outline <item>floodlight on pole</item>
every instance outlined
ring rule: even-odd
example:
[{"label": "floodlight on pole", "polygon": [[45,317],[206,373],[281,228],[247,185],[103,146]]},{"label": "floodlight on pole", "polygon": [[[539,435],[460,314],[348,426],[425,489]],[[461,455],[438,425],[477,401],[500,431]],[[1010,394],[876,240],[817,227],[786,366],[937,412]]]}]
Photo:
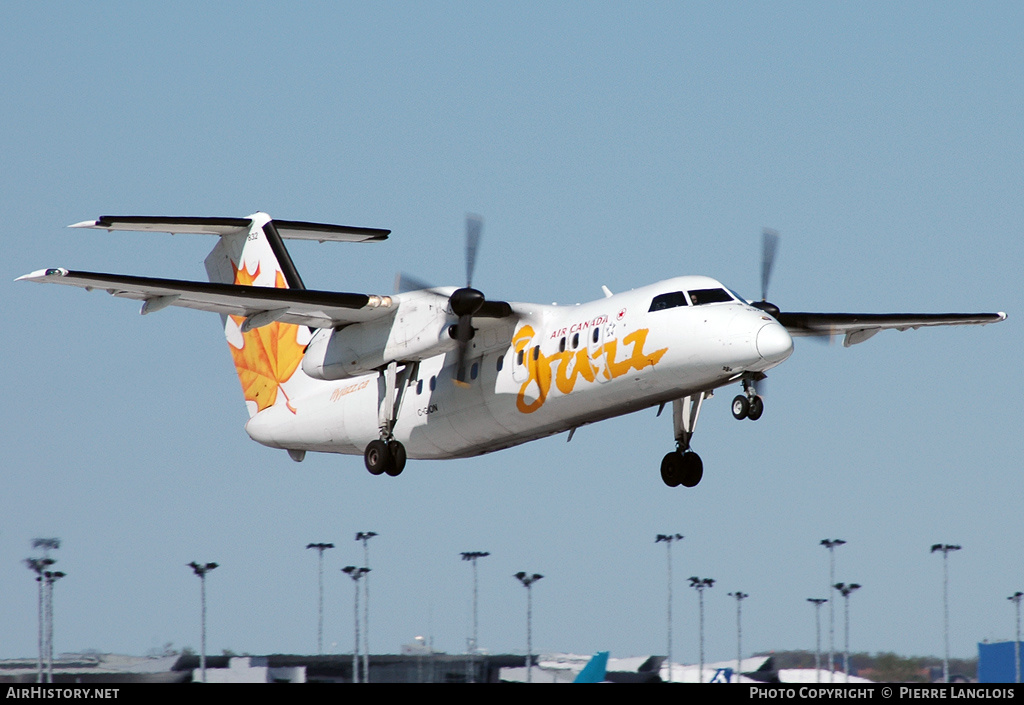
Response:
[{"label": "floodlight on pole", "polygon": [[532,683],[532,584],[545,576],[536,573],[532,574],[528,574],[524,571],[520,571],[514,575],[522,584],[527,590],[528,595],[527,610],[527,654],[526,658],[527,678],[527,683]]},{"label": "floodlight on pole", "polygon": [[834,602],[831,598],[831,590],[835,580],[834,574],[835,572],[834,548],[845,544],[846,542],[841,539],[823,539],[818,543],[828,549],[830,558],[829,581],[828,580],[830,598],[828,599],[830,607],[829,612],[829,646],[828,669],[830,673],[830,682],[834,682]]},{"label": "floodlight on pole", "polygon": [[847,584],[841,583],[836,583],[833,587],[841,593],[844,598],[844,611],[845,619],[844,642],[844,670],[846,678],[846,683],[849,683],[849,596],[862,586],[856,583]]},{"label": "floodlight on pole", "polygon": [[667,638],[668,682],[672,682],[673,677],[672,648],[673,641],[672,634],[672,577],[671,548],[673,543],[683,539],[683,535],[677,533],[675,534],[658,534],[656,537],[656,543],[662,542],[666,543],[667,555]]},{"label": "floodlight on pole", "polygon": [[807,598],[807,601],[814,604],[815,608],[816,622],[816,647],[815,658],[816,682],[821,683],[821,648],[820,617],[820,606],[829,601],[824,598]]},{"label": "floodlight on pole", "polygon": [[49,558],[49,551],[59,549],[62,541],[58,538],[36,538],[31,541],[32,548],[38,548],[43,550],[44,558]]},{"label": "floodlight on pole", "polygon": [[1011,595],[1007,599],[1015,603],[1016,619],[1016,625],[1014,649],[1015,673],[1015,683],[1021,683],[1021,658],[1020,649],[1021,613],[1020,609],[1021,605],[1021,601],[1024,596],[1024,592],[1018,591]]},{"label": "floodlight on pole", "polygon": [[949,620],[948,597],[948,553],[962,549],[960,545],[940,544],[934,544],[931,548],[931,553],[942,552],[943,556],[943,597],[944,619],[944,648],[943,671],[943,683],[949,683]]},{"label": "floodlight on pole", "polygon": [[473,599],[472,603],[473,619],[473,624],[472,637],[468,644],[468,651],[470,658],[468,673],[468,679],[470,683],[475,682],[475,675],[474,658],[478,651],[478,586],[477,563],[478,559],[490,556],[489,552],[475,551],[461,552],[461,557],[463,561],[467,561],[472,563],[473,573]]},{"label": "floodlight on pole", "polygon": [[699,637],[700,651],[699,682],[703,684],[704,646],[704,618],[703,595],[704,590],[713,586],[715,580],[708,578],[699,578],[695,576],[690,578],[690,586],[698,591],[699,599]]},{"label": "floodlight on pole", "polygon": [[325,550],[334,548],[334,543],[309,543],[305,549],[316,549],[318,553],[318,584],[319,588],[318,607],[317,651],[319,655],[323,655],[323,606],[324,602],[323,597],[324,593],[323,578],[323,554]]},{"label": "floodlight on pole", "polygon": [[203,564],[193,561],[186,565],[193,569],[195,575],[199,576],[201,583],[201,652],[200,656],[201,682],[206,683],[206,608],[205,585],[206,574],[216,568],[220,564],[214,562],[210,562]]},{"label": "floodlight on pole", "polygon": [[[363,682],[369,683],[369,666],[368,662],[369,646],[369,627],[368,622],[370,594],[369,593],[369,578],[367,574],[363,583],[364,598],[363,615],[363,671],[364,677]],[[379,534],[370,530],[365,532],[357,532],[354,540],[363,542],[364,560],[363,565],[369,573],[370,567],[368,545],[369,540]]]},{"label": "floodlight on pole", "polygon": [[735,674],[736,678],[735,682],[739,682],[741,667],[741,609],[741,604],[742,600],[749,597],[749,594],[738,591],[728,593],[728,596],[735,598],[737,602],[737,666]]},{"label": "floodlight on pole", "polygon": [[355,583],[354,614],[354,645],[352,667],[352,676],[354,684],[360,682],[359,671],[359,645],[360,641],[359,624],[359,596],[360,588],[359,581],[369,573],[370,569],[366,567],[346,566],[342,571],[350,576]]}]

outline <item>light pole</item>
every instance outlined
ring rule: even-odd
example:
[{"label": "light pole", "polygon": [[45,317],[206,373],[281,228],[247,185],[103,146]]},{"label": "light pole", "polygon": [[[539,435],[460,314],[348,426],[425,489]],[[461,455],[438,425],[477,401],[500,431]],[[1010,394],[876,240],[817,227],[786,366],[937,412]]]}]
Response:
[{"label": "light pole", "polygon": [[50,608],[48,601],[50,595],[44,577],[45,571],[57,561],[49,556],[50,550],[56,550],[60,548],[62,541],[58,538],[33,538],[30,544],[32,548],[42,550],[44,556],[40,559],[28,559],[26,563],[28,567],[36,572],[39,585],[39,652],[37,682],[45,682],[45,676],[48,671],[44,671],[44,664],[48,663],[47,656],[51,651],[49,644],[46,640],[48,635],[52,633],[52,628],[49,624]]},{"label": "light pole", "polygon": [[60,571],[45,571],[43,574],[46,586],[47,638],[47,682],[53,683],[53,586],[56,581],[67,574]]},{"label": "light pole", "polygon": [[316,549],[318,553],[318,583],[319,589],[318,614],[317,650],[319,655],[323,655],[322,641],[323,643],[323,606],[324,602],[323,597],[324,592],[323,581],[323,554],[325,550],[334,548],[334,543],[309,543],[305,549]]},{"label": "light pole", "polygon": [[1024,598],[1024,592],[1018,591],[1011,596],[1006,598],[1015,603],[1016,617],[1016,626],[1014,652],[1015,668],[1015,682],[1020,684],[1021,680],[1020,631],[1021,627],[1020,607],[1022,598]]},{"label": "light pole", "polygon": [[944,617],[944,649],[943,672],[943,683],[949,683],[949,669],[948,665],[949,657],[949,620],[948,597],[948,553],[962,549],[960,545],[940,544],[934,544],[931,548],[931,553],[942,552],[943,556],[943,595]]},{"label": "light pole", "polygon": [[815,607],[816,623],[816,651],[815,656],[816,682],[821,683],[821,652],[820,615],[820,606],[829,600],[822,598],[807,598],[807,601],[813,603]]},{"label": "light pole", "polygon": [[844,642],[844,670],[846,677],[846,683],[849,683],[849,595],[862,586],[856,583],[847,584],[841,583],[836,583],[833,587],[841,593],[844,598],[844,613],[845,619]]},{"label": "light pole", "polygon": [[841,539],[822,539],[819,544],[828,549],[830,558],[829,583],[829,603],[830,607],[829,614],[829,647],[828,668],[830,672],[830,682],[834,682],[834,602],[831,598],[831,589],[835,582],[834,575],[835,570],[834,553],[834,548],[845,544],[846,542]]},{"label": "light pole", "polygon": [[706,578],[702,579],[694,576],[690,578],[690,586],[698,591],[699,599],[699,629],[700,659],[699,682],[703,684],[704,646],[704,620],[703,593],[704,589],[712,587],[715,581],[714,579]]},{"label": "light pole", "polygon": [[365,567],[346,566],[342,571],[350,576],[355,583],[354,616],[354,645],[352,666],[353,678],[354,683],[360,682],[359,673],[359,594],[360,589],[359,581],[370,572],[370,569]]},{"label": "light pole", "polygon": [[668,682],[672,682],[673,676],[672,651],[672,579],[671,546],[676,541],[682,540],[684,536],[677,533],[675,534],[658,534],[656,537],[656,543],[665,542],[667,551],[667,649],[668,671]]},{"label": "light pole", "polygon": [[522,570],[514,575],[526,588],[528,593],[527,616],[527,654],[526,658],[527,678],[527,683],[532,683],[532,584],[544,576],[536,573],[529,575]]},{"label": "light pole", "polygon": [[38,645],[37,668],[37,683],[44,683],[44,672],[43,668],[44,660],[44,583],[43,574],[49,566],[56,562],[52,559],[46,558],[28,558],[23,560],[28,568],[36,573],[36,580],[38,584]]},{"label": "light pole", "polygon": [[737,602],[737,659],[736,678],[735,682],[739,682],[741,667],[741,601],[749,596],[749,594],[738,591],[728,593],[728,596],[735,598]]},{"label": "light pole", "polygon": [[468,645],[469,649],[470,658],[468,678],[471,683],[475,682],[475,657],[478,647],[478,587],[477,564],[478,559],[489,556],[489,552],[473,551],[460,553],[462,560],[471,562],[473,570],[473,626],[472,637]]},{"label": "light pole", "polygon": [[201,682],[206,683],[206,611],[205,582],[206,574],[217,567],[218,563],[212,562],[202,564],[192,561],[188,565],[200,579],[201,583],[201,657],[200,661],[201,673]]},{"label": "light pole", "polygon": [[356,533],[355,540],[362,542],[364,553],[364,565],[367,573],[363,582],[364,596],[363,621],[363,671],[364,678],[363,682],[369,683],[369,666],[368,662],[369,646],[369,627],[368,623],[369,603],[369,579],[368,574],[370,567],[368,545],[369,540],[378,535],[376,532],[370,531]]}]

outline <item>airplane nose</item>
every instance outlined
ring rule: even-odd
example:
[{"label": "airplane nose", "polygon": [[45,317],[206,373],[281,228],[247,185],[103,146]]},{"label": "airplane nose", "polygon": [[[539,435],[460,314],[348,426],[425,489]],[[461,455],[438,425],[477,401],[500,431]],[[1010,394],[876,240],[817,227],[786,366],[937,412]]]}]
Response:
[{"label": "airplane nose", "polygon": [[786,329],[776,321],[762,326],[757,335],[756,342],[757,351],[761,358],[770,363],[780,363],[789,357],[793,350],[793,343],[792,338]]}]

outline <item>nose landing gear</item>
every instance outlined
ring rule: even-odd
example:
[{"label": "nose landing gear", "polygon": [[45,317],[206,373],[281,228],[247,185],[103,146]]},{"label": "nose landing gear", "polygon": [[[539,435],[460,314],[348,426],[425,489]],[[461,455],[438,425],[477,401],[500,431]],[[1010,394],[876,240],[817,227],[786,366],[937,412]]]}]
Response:
[{"label": "nose landing gear", "polygon": [[744,394],[736,396],[732,402],[732,414],[737,420],[748,419],[755,421],[760,418],[764,410],[763,398],[757,394],[756,382],[765,379],[765,375],[761,374],[757,377],[743,378]]}]

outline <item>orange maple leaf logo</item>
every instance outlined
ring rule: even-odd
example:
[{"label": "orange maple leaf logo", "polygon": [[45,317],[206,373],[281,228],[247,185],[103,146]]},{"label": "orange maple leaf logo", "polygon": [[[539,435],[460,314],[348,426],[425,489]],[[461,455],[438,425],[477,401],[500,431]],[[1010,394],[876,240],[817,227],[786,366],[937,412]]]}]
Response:
[{"label": "orange maple leaf logo", "polygon": [[[301,362],[305,347],[298,343],[299,325],[274,322],[243,334],[243,345],[239,349],[229,342],[229,346],[241,383],[245,399],[256,403],[258,412],[275,404],[279,389],[284,396],[289,410],[295,413],[282,386],[291,378]],[[260,274],[259,264],[251,276],[244,267],[237,267],[232,263],[235,274],[234,284],[251,287]],[[287,288],[281,271],[275,273],[275,288]],[[232,320],[240,326],[244,321],[243,317],[231,316]]]}]

